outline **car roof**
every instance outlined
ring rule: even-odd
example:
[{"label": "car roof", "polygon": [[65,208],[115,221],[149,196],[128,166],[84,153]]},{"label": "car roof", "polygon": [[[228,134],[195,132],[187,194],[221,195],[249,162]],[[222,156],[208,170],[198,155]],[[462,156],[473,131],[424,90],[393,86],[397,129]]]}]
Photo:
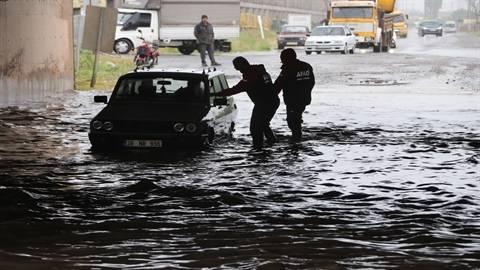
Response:
[{"label": "car roof", "polygon": [[136,74],[140,74],[144,75],[151,74],[157,74],[176,75],[180,75],[185,76],[192,75],[196,77],[199,76],[208,76],[208,80],[209,79],[222,75],[224,75],[224,72],[220,71],[215,68],[210,68],[201,70],[189,69],[166,69],[156,68],[153,68],[149,69],[144,69],[146,70],[141,69],[136,71],[132,71],[124,75],[130,75],[127,77],[131,77]]},{"label": "car roof", "polygon": [[344,25],[329,25],[327,26],[318,26],[314,28],[346,28],[346,26]]},{"label": "car roof", "polygon": [[442,24],[442,22],[441,21],[433,20],[424,20],[426,21],[421,21],[421,23],[435,23]]},{"label": "car roof", "polygon": [[303,25],[290,25],[287,24],[282,26],[283,27],[300,27],[307,28],[307,26]]}]

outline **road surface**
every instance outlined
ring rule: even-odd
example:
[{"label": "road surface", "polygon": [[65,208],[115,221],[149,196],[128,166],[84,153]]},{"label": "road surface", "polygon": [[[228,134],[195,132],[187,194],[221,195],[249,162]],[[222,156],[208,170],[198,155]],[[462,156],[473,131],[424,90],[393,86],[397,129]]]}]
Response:
[{"label": "road surface", "polygon": [[[305,140],[301,143],[290,143],[283,105],[271,124],[280,137],[280,142],[262,152],[251,151],[248,127],[251,105],[245,94],[238,95],[239,118],[234,140],[217,143],[213,149],[198,153],[135,153],[110,156],[92,154],[87,135],[90,120],[102,107],[92,103],[94,92],[76,92],[64,98],[64,104],[35,109],[9,108],[0,110],[0,269],[115,269],[197,269],[201,268],[248,269],[474,269],[480,267],[480,75],[480,40],[462,33],[438,38],[419,38],[414,35],[399,41],[399,48],[386,55],[357,50],[355,55],[326,54],[306,56],[299,50],[300,57],[313,65],[317,80],[313,101],[305,115]],[[160,65],[166,68],[199,68],[199,56],[162,55]],[[253,63],[264,63],[275,79],[279,72],[279,52],[244,54]],[[240,78],[229,62],[238,54],[218,55],[231,85]]]}]

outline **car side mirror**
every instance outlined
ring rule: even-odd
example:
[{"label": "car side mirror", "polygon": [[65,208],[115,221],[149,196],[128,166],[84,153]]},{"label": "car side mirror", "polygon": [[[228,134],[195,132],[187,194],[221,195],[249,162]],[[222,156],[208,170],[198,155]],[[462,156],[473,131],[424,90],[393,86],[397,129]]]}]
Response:
[{"label": "car side mirror", "polygon": [[228,102],[226,97],[215,97],[214,102],[213,101],[214,106],[224,106],[228,105]]},{"label": "car side mirror", "polygon": [[347,36],[352,36],[352,34],[351,33],[347,33]]},{"label": "car side mirror", "polygon": [[141,34],[143,34],[142,30],[140,29],[136,30]]},{"label": "car side mirror", "polygon": [[108,100],[108,97],[103,95],[101,96],[94,96],[94,102],[97,103],[102,103],[107,104]]}]

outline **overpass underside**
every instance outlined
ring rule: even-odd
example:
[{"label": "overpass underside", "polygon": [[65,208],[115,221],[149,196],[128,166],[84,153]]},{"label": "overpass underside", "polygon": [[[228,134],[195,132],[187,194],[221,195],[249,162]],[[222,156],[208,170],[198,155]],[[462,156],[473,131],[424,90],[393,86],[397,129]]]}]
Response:
[{"label": "overpass underside", "polygon": [[0,107],[27,104],[34,102],[44,102],[74,88],[73,53],[72,0],[0,0]]}]

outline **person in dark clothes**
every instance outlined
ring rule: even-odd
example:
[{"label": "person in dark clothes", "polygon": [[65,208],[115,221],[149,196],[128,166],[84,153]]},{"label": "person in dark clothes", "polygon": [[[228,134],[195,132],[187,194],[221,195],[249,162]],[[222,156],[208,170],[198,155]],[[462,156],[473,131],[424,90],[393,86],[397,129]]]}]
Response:
[{"label": "person in dark clothes", "polygon": [[282,51],[280,56],[282,64],[281,72],[274,84],[275,89],[278,94],[283,90],[283,96],[287,111],[287,123],[292,132],[292,139],[297,141],[302,139],[302,125],[303,121],[302,116],[306,108],[311,102],[311,93],[315,83],[315,79],[313,69],[308,63],[298,60],[295,50],[289,48]]},{"label": "person in dark clothes", "polygon": [[242,92],[246,92],[254,104],[250,124],[250,131],[255,149],[262,149],[265,136],[268,144],[274,144],[277,140],[274,133],[270,127],[270,122],[274,116],[279,106],[280,101],[277,94],[274,89],[270,74],[268,73],[263,65],[252,65],[243,57],[238,57],[233,60],[234,68],[242,73],[243,78],[238,84],[229,89],[223,91],[218,95],[225,96],[235,95]]},{"label": "person in dark clothes", "polygon": [[207,66],[206,59],[206,51],[208,53],[212,66],[216,66],[221,65],[215,61],[214,54],[214,30],[212,25],[208,21],[208,15],[202,15],[201,22],[195,26],[194,30],[194,34],[197,40],[198,48],[199,53],[200,51],[201,61],[203,66]]}]

